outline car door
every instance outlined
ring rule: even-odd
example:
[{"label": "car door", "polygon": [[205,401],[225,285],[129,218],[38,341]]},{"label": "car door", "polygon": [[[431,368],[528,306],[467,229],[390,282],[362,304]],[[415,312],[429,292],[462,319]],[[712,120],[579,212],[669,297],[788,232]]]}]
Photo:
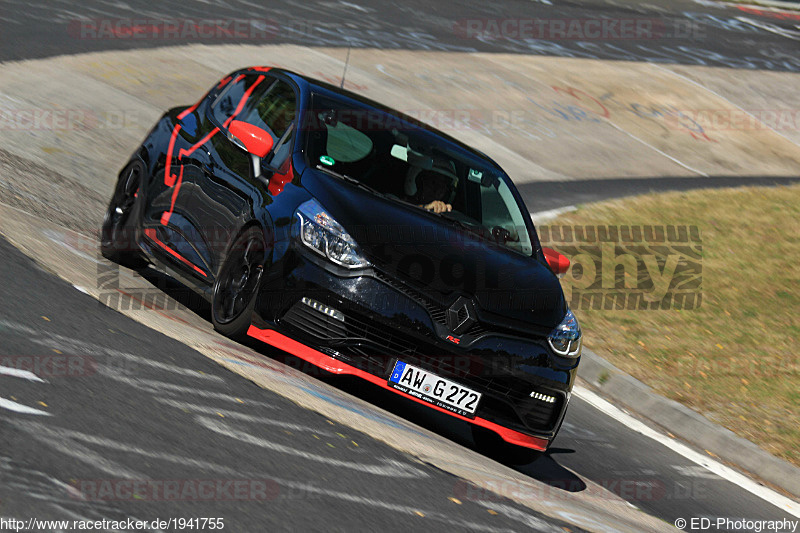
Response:
[{"label": "car door", "polygon": [[[201,232],[202,243],[198,250],[215,273],[219,268],[227,243],[252,215],[256,206],[264,203],[265,182],[272,177],[271,163],[287,161],[292,148],[291,139],[294,123],[297,95],[290,83],[269,74],[244,75],[235,81],[229,91],[221,95],[209,108],[209,119],[219,126],[221,133],[208,140],[208,160],[191,201],[193,214],[203,220]],[[233,120],[246,122],[267,131],[274,140],[274,148],[255,166],[252,158],[230,135],[228,127]],[[262,169],[267,172],[259,178]]]},{"label": "car door", "polygon": [[192,198],[202,178],[203,169],[207,156],[203,147],[209,137],[215,135],[215,127],[203,119],[193,106],[181,112],[175,111],[172,117],[172,129],[163,169],[158,171],[151,184],[150,198],[143,222],[145,236],[155,253],[174,266],[204,280],[209,278],[208,268],[197,250],[197,234],[201,221],[192,210]]}]

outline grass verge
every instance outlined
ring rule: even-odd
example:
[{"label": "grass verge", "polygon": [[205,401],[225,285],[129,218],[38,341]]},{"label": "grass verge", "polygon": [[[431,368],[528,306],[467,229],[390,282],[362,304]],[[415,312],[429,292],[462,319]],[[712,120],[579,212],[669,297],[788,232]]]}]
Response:
[{"label": "grass verge", "polygon": [[[702,253],[689,261],[701,264],[702,274],[687,282],[703,297],[700,306],[693,309],[597,309],[573,299],[572,304],[581,323],[587,346],[663,395],[687,405],[775,455],[800,466],[800,359],[798,352],[800,305],[800,185],[769,188],[744,188],[647,195],[580,207],[542,228],[543,244],[575,256],[576,248],[554,242],[548,228],[656,225],[686,225],[698,228]],[[637,285],[647,287],[647,273],[642,256],[647,250],[668,251],[657,260],[665,276],[671,273],[670,256],[683,262],[698,247],[684,247],[674,243],[666,247],[636,248],[638,271],[626,272],[625,259],[610,255],[594,254],[598,270],[594,273],[574,263],[562,282],[569,299],[592,283],[606,292],[632,291]],[[601,277],[617,270],[602,282]],[[677,278],[672,285],[681,286]]]}]

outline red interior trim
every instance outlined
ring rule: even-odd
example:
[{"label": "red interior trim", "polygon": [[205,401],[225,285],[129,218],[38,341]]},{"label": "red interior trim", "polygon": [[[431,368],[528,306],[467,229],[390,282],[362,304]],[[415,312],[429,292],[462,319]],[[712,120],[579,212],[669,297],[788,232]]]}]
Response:
[{"label": "red interior trim", "polygon": [[479,417],[470,419],[416,398],[389,386],[386,380],[345,363],[292,339],[273,330],[257,328],[251,325],[247,335],[292,354],[329,372],[356,376],[366,380],[378,386],[416,402],[464,421],[492,430],[507,442],[517,445],[542,451],[546,450],[549,440],[535,437],[509,429]]}]

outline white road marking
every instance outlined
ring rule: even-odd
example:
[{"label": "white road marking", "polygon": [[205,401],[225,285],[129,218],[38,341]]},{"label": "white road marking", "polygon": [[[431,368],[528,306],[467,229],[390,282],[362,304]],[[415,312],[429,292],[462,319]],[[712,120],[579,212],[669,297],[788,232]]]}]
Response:
[{"label": "white road marking", "polygon": [[722,478],[735,484],[754,495],[796,517],[800,517],[800,504],[766,487],[759,484],[742,474],[718,462],[707,456],[697,452],[685,445],[656,431],[640,421],[629,415],[591,391],[581,386],[576,386],[572,392],[603,413],[633,430],[646,436]]},{"label": "white road marking", "polygon": [[373,11],[357,4],[356,4],[344,1],[340,1],[339,4],[347,8],[348,8],[356,10],[366,13]]},{"label": "white road marking", "polygon": [[[16,426],[25,431],[34,438],[56,449],[103,471],[113,476],[144,480],[149,478],[105,459],[76,441],[80,441],[112,449],[118,452],[130,453],[157,460],[161,460],[208,472],[216,472],[223,475],[245,479],[264,478],[273,480],[283,489],[288,488],[309,494],[315,494],[339,500],[382,509],[416,517],[418,512],[422,512],[426,519],[446,523],[449,527],[467,531],[512,531],[507,529],[501,529],[460,519],[444,513],[349,493],[339,490],[322,488],[308,483],[278,478],[270,474],[256,473],[249,471],[244,473],[232,468],[207,461],[190,458],[164,452],[155,452],[113,440],[64,429],[52,429],[43,424],[32,422],[11,422]],[[520,520],[524,518],[521,513],[517,516],[508,516],[513,519]]]},{"label": "white road marking", "polygon": [[731,5],[724,2],[718,2],[711,0],[692,0],[697,4],[709,7],[718,7],[727,8]]},{"label": "white road marking", "polygon": [[88,295],[92,296],[91,295],[86,289],[80,286],[73,284],[72,286],[77,290],[82,293]]},{"label": "white road marking", "polygon": [[619,131],[625,134],[635,140],[648,147],[682,167],[703,177],[709,177],[708,174],[700,170],[694,168],[672,156],[666,153],[640,138],[617,125],[608,119],[604,119],[607,123]]},{"label": "white road marking", "polygon": [[111,362],[111,366],[115,366],[112,359],[119,358],[139,364],[180,375],[211,381],[224,382],[223,378],[214,375],[202,373],[196,370],[182,367],[139,356],[85,341],[52,333],[46,333],[46,337],[42,337],[42,331],[21,324],[0,319],[0,325],[28,335],[28,340],[34,343],[51,348],[73,350],[86,355],[109,356],[106,362]]},{"label": "white road marking", "polygon": [[767,128],[791,143],[800,146],[800,143],[790,138],[778,130],[771,127],[751,113],[728,98],[688,77],[655,63],[650,63],[651,66],[668,73],[698,87],[727,102],[731,105],[748,115]]},{"label": "white road marking", "polygon": [[800,31],[791,30],[772,24],[742,16],[739,16],[735,19],[740,21],[766,31],[788,38],[794,40],[800,40]]},{"label": "white road marking", "polygon": [[[4,409],[25,415],[53,416],[50,413],[9,400],[0,397],[0,409]],[[0,375],[5,376],[10,376],[16,378],[26,379],[29,381],[37,381],[40,383],[48,383],[32,372],[25,370],[20,370],[16,368],[12,368],[5,366],[0,366]]]},{"label": "white road marking", "polygon": [[226,393],[210,391],[196,387],[184,386],[156,380],[133,378],[119,373],[113,370],[100,367],[99,372],[105,376],[143,391],[149,392],[153,394],[172,394],[179,393],[223,400],[233,403],[241,404],[243,403],[249,406],[256,406],[260,408],[275,409],[274,405],[267,403],[254,400],[242,399]]},{"label": "white road marking", "polygon": [[681,476],[704,479],[719,479],[719,476],[701,466],[695,466],[673,465],[672,468],[678,472]]},{"label": "white road marking", "polygon": [[58,451],[90,465],[110,475],[121,478],[136,479],[147,479],[147,477],[138,472],[132,470],[106,458],[99,453],[79,443],[79,439],[93,444],[105,440],[85,435],[79,432],[60,428],[54,428],[42,423],[27,421],[28,422],[12,421],[10,423],[29,434],[32,438],[52,447]]},{"label": "white road marking", "polygon": [[334,437],[338,437],[337,433],[331,431],[323,430],[290,422],[228,410],[219,409],[212,406],[199,405],[175,400],[160,398],[155,398],[156,401],[179,409],[207,415],[212,417],[221,415],[227,419],[231,419],[263,425],[275,426],[287,430],[313,433],[319,436]]},{"label": "white road marking", "polygon": [[43,233],[49,240],[65,248],[77,256],[95,263],[102,265],[103,261],[99,259],[81,251],[67,243],[63,238],[66,234],[53,230],[45,230]]},{"label": "white road marking", "polygon": [[46,383],[46,381],[41,379],[35,374],[29,371],[23,370],[2,366],[0,364],[0,375],[4,375],[28,380],[37,382]]},{"label": "white road marking", "polygon": [[51,416],[51,414],[37,409],[31,408],[4,398],[0,397],[0,408],[5,409],[19,413],[24,414],[28,414],[44,416]]},{"label": "white road marking", "polygon": [[563,214],[576,211],[577,207],[573,205],[531,213],[530,214],[531,218],[535,225],[539,225],[554,219]]},{"label": "white road marking", "polygon": [[319,462],[331,466],[345,468],[374,475],[397,478],[423,479],[428,477],[427,473],[410,465],[393,460],[384,459],[381,464],[366,464],[361,461],[350,461],[337,459],[298,449],[294,447],[282,445],[229,427],[221,420],[196,415],[195,421],[200,425],[212,431],[247,444],[258,446],[276,452],[299,457],[306,460]]},{"label": "white road marking", "polygon": [[[563,533],[563,529],[538,518],[523,512],[512,506],[504,503],[481,500],[476,503],[493,510],[522,523],[532,531],[541,532]],[[566,511],[557,509],[552,510],[560,518],[575,525],[589,530],[602,531],[605,533],[619,533],[619,530],[615,529],[607,523],[596,521],[589,517]]]}]

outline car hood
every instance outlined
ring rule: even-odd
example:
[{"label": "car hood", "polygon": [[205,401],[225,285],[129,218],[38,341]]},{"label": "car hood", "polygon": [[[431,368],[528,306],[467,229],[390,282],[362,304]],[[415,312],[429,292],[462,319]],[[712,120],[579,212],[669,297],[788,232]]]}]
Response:
[{"label": "car hood", "polygon": [[308,169],[302,175],[301,184],[348,232],[356,241],[365,257],[385,276],[412,288],[414,292],[443,307],[448,307],[462,296],[474,301],[481,321],[496,322],[509,327],[534,325],[548,331],[560,323],[566,311],[564,296],[558,279],[549,268],[534,257],[527,257],[479,237],[441,217],[410,205],[382,197],[314,169]]}]

